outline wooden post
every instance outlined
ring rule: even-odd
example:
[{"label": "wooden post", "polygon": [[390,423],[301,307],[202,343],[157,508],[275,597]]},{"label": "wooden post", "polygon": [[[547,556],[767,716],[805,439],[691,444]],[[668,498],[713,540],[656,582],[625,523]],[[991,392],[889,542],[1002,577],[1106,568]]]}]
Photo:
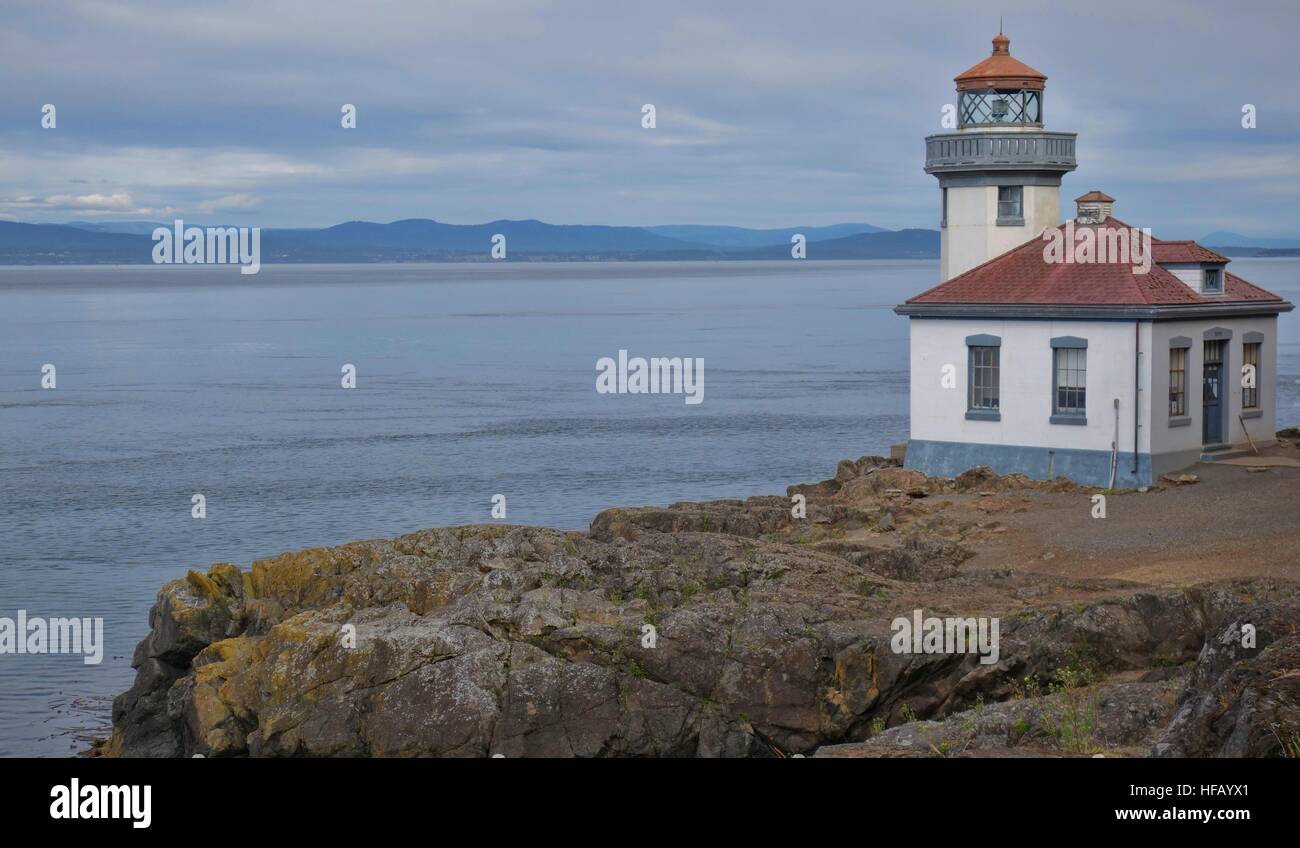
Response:
[{"label": "wooden post", "polygon": [[1255,454],[1259,456],[1259,452],[1248,431],[1247,431],[1243,416],[1239,415],[1239,421],[1242,427],[1243,431],[1247,436],[1249,442]]}]

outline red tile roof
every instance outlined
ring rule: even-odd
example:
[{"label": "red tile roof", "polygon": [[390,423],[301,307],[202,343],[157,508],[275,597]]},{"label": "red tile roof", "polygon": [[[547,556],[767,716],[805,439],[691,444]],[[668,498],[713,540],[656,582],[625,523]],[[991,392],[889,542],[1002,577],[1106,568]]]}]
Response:
[{"label": "red tile roof", "polygon": [[1155,261],[1161,263],[1226,263],[1231,260],[1224,256],[1191,240],[1171,241],[1153,239],[1153,253]]},{"label": "red tile roof", "polygon": [[[908,300],[906,304],[1004,304],[1090,306],[1106,305],[1129,306],[1220,304],[1227,302],[1283,301],[1280,297],[1226,272],[1224,295],[1202,296],[1161,266],[1154,263],[1146,274],[1137,273],[1134,265],[1126,263],[1048,263],[1043,256],[1047,243],[1039,236]],[[1161,255],[1208,255],[1216,258],[1190,261],[1225,262],[1229,260],[1192,242],[1166,242],[1152,238],[1155,262],[1163,261]],[[1110,217],[1098,225],[1075,224],[1075,229],[1128,228],[1127,224]],[[1057,228],[1064,234],[1065,224]]]},{"label": "red tile roof", "polygon": [[1087,193],[1076,198],[1076,202],[1114,202],[1114,198],[1098,190],[1092,190]]}]

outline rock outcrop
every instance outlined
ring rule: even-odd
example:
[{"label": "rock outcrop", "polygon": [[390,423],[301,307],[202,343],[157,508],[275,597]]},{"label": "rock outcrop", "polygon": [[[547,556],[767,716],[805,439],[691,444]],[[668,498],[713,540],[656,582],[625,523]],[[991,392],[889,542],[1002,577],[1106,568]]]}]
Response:
[{"label": "rock outcrop", "polygon": [[[1077,581],[1005,571],[962,572],[974,524],[931,504],[935,496],[1055,486],[973,470],[956,481],[924,477],[868,456],[840,466],[834,479],[789,489],[806,500],[807,518],[794,518],[791,498],[770,497],[605,511],[586,533],[493,525],[428,530],[394,539],[297,552],[254,563],[248,572],[225,563],[166,584],[150,614],[151,629],[135,653],[136,684],[113,703],[114,733],[102,753],[119,756],[785,756],[825,750],[840,756],[1016,750],[1043,753],[1150,745],[1162,756],[1282,752],[1266,740],[1265,725],[1278,724],[1280,741],[1300,729],[1295,681],[1296,638],[1278,633],[1295,599],[1294,586],[1238,586],[1138,591],[1112,580]],[[999,659],[986,665],[974,654],[895,653],[890,622],[917,609],[942,615],[1001,617]],[[1083,686],[1099,693],[1101,730],[1076,746],[1047,731],[1055,708]],[[1260,649],[1243,653],[1222,641],[1243,615],[1261,623]],[[1190,681],[1166,730],[1176,685]],[[1236,706],[1215,714],[1216,701]]]},{"label": "rock outcrop", "polygon": [[1169,726],[1152,747],[1153,757],[1300,757],[1300,604],[1292,597],[1285,602],[1268,601],[1246,604],[1219,619],[1202,649]]}]

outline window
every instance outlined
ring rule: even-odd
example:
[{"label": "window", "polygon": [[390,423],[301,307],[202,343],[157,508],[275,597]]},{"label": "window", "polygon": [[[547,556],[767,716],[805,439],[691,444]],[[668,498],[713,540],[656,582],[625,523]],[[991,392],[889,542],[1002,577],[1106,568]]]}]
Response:
[{"label": "window", "polygon": [[1222,280],[1222,269],[1212,268],[1208,268],[1203,270],[1203,287],[1202,291],[1205,293],[1220,293],[1223,291]]},{"label": "window", "polygon": [[948,214],[948,188],[941,188],[941,219],[940,224],[941,228],[945,228],[947,224]]},{"label": "window", "polygon": [[1023,186],[998,186],[998,200],[997,223],[1001,225],[1023,225]]},{"label": "window", "polygon": [[[1257,342],[1248,342],[1243,345],[1243,374],[1242,405],[1243,409],[1255,409],[1259,407],[1259,365],[1261,344]],[[1248,387],[1244,385],[1247,365],[1251,366],[1253,371],[1253,385]]]},{"label": "window", "polygon": [[1169,414],[1171,418],[1186,416],[1186,366],[1187,348],[1171,348],[1170,353],[1169,380]]},{"label": "window", "polygon": [[1003,89],[988,89],[984,91],[961,91],[959,102],[960,112],[960,125],[964,127],[970,125],[1041,124],[1042,100],[1040,91]]},{"label": "window", "polygon": [[1000,409],[999,386],[999,374],[1000,348],[995,346],[970,346],[970,384],[969,409],[974,410],[985,410],[996,411]]},{"label": "window", "polygon": [[1055,398],[1054,413],[1058,415],[1071,416],[1084,416],[1086,412],[1086,348],[1061,347],[1054,350],[1055,366]]}]

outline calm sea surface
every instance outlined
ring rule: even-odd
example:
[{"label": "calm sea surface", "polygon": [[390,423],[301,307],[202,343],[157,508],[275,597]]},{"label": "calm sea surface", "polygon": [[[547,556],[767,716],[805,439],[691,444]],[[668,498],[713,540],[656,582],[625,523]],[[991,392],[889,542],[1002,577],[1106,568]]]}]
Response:
[{"label": "calm sea surface", "polygon": [[[0,615],[104,617],[107,648],[101,666],[85,666],[77,656],[0,655],[0,755],[68,755],[107,725],[111,697],[131,684],[130,655],[147,628],[147,611],[162,583],[221,560],[240,564],[289,550],[400,534],[431,526],[489,521],[492,495],[506,495],[509,522],[583,530],[598,511],[611,506],[781,493],[789,482],[824,479],[842,458],[884,452],[907,434],[907,322],[890,311],[895,304],[934,283],[937,262],[795,262],[743,263],[269,266],[253,277],[215,268],[0,268]],[[704,357],[705,401],[692,407],[679,396],[608,396],[595,393],[595,361],[624,349],[635,355]],[[1282,422],[1299,424],[1300,318],[1282,317]],[[1300,260],[1238,260],[1234,272],[1300,302]],[[57,366],[57,389],[39,388],[44,363]],[[344,391],[339,369],[356,365],[358,386]],[[190,518],[193,494],[206,496],[207,518]]]}]

